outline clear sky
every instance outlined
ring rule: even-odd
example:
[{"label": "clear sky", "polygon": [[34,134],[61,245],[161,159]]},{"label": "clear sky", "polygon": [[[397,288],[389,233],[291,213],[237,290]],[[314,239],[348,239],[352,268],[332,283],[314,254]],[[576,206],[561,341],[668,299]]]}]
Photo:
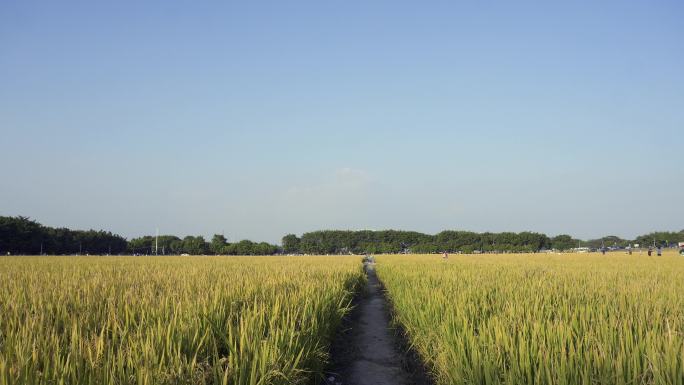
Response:
[{"label": "clear sky", "polygon": [[322,229],[408,229],[432,233],[447,229],[483,231],[536,231],[589,238],[612,234],[628,237],[655,230],[684,229],[684,4],[680,1],[435,1],[220,1],[55,1],[3,0],[0,7],[0,215],[25,215],[51,226],[105,229],[130,237],[159,232],[179,235],[224,233],[231,241],[244,238],[276,242],[285,234]]}]

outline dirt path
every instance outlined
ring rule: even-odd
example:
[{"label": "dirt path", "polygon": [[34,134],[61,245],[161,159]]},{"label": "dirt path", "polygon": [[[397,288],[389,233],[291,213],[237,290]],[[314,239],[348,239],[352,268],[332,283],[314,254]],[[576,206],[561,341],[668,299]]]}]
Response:
[{"label": "dirt path", "polygon": [[338,385],[412,385],[426,383],[424,376],[416,373],[410,373],[407,369],[406,355],[402,353],[401,344],[389,323],[388,306],[372,264],[367,266],[368,283],[365,294],[360,298],[344,332],[338,338],[333,345],[332,357],[335,364],[332,374],[328,376],[327,383]]}]

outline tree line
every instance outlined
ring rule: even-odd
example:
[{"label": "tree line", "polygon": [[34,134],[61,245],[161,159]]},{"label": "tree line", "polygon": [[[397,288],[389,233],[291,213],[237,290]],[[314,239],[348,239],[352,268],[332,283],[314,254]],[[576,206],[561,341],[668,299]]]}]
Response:
[{"label": "tree line", "polygon": [[43,225],[26,217],[10,217],[0,216],[0,255],[8,254],[33,255],[45,254],[52,255],[71,255],[75,254],[88,255],[114,255],[127,254],[150,255],[154,254],[167,255],[189,254],[194,255],[219,254],[226,255],[272,255],[281,251],[278,246],[263,242],[259,243],[245,240],[230,244],[223,235],[215,235],[209,243],[201,236],[187,236],[182,239],[173,235],[145,236],[128,240],[121,236],[107,231],[86,230],[72,230],[65,228],[55,228]]},{"label": "tree line", "polygon": [[281,249],[277,246],[264,242],[259,243],[248,240],[244,240],[234,243],[229,243],[224,235],[219,234],[215,234],[212,238],[210,242],[205,241],[204,236],[187,236],[182,239],[174,235],[147,236],[131,239],[129,242],[129,252],[133,254],[148,254],[171,255],[187,254],[192,255],[271,255],[279,253]]},{"label": "tree line", "polygon": [[466,231],[444,231],[434,235],[411,231],[386,230],[380,231],[355,231],[329,230],[308,232],[299,237],[291,233],[282,238],[282,246],[262,242],[258,243],[247,240],[231,243],[223,235],[215,234],[209,242],[202,236],[188,236],[181,238],[174,235],[144,236],[127,240],[122,236],[101,230],[75,230],[45,226],[25,217],[0,217],[0,253],[32,255],[41,254],[59,255],[80,254],[103,254],[174,255],[182,254],[197,255],[259,255],[288,254],[337,254],[422,253],[461,252],[465,253],[482,252],[536,252],[542,250],[553,250],[566,251],[577,247],[602,248],[622,248],[639,243],[642,247],[653,246],[671,246],[684,241],[684,230],[677,232],[655,232],[638,236],[633,240],[610,236],[584,241],[565,234],[550,237],[542,233],[530,232],[481,233]]},{"label": "tree line", "polygon": [[457,252],[468,253],[481,252],[485,253],[502,252],[537,252],[543,250],[567,251],[579,247],[587,247],[595,249],[606,248],[623,248],[636,244],[645,247],[653,245],[660,246],[676,246],[677,242],[684,242],[684,230],[677,232],[655,232],[639,236],[632,241],[613,236],[583,241],[566,234],[550,237],[542,233],[530,232],[507,232],[495,233],[487,232],[481,233],[466,231],[445,231],[432,235],[411,231],[384,230],[380,231],[350,231],[326,230],[304,233],[300,238],[293,234],[286,235],[282,240],[283,252],[287,254],[343,254],[380,253],[426,253]]},{"label": "tree line", "polygon": [[125,253],[129,244],[125,238],[107,231],[86,230],[86,231],[44,226],[26,217],[8,217],[0,216],[0,253],[35,255],[42,254],[118,254]]}]

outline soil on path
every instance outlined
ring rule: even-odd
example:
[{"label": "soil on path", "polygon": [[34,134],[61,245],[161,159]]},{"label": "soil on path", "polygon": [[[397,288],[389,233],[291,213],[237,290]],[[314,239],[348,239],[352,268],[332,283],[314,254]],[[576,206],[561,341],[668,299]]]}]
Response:
[{"label": "soil on path", "polygon": [[345,324],[345,329],[333,343],[331,355],[334,363],[324,383],[338,385],[426,385],[431,384],[420,364],[416,362],[415,356],[407,353],[405,341],[401,340],[396,331],[390,327],[390,320],[388,304],[372,264],[367,264],[366,269],[368,282],[365,293],[357,299],[356,307]]}]

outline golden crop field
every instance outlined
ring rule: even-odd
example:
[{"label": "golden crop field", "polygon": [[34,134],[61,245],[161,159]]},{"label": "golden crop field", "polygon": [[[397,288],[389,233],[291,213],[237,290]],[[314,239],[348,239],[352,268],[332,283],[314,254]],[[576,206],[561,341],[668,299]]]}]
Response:
[{"label": "golden crop field", "polygon": [[439,384],[684,384],[684,258],[669,252],[663,257],[647,257],[646,253],[624,254],[563,254],[450,256],[447,261],[438,256],[378,256],[377,274],[385,286],[394,309],[396,320],[405,330],[411,343],[428,366]]},{"label": "golden crop field", "polygon": [[1,257],[0,265],[0,384],[297,384],[307,382],[321,371],[330,341],[343,315],[348,311],[351,298],[365,281],[359,258],[350,257]]}]

